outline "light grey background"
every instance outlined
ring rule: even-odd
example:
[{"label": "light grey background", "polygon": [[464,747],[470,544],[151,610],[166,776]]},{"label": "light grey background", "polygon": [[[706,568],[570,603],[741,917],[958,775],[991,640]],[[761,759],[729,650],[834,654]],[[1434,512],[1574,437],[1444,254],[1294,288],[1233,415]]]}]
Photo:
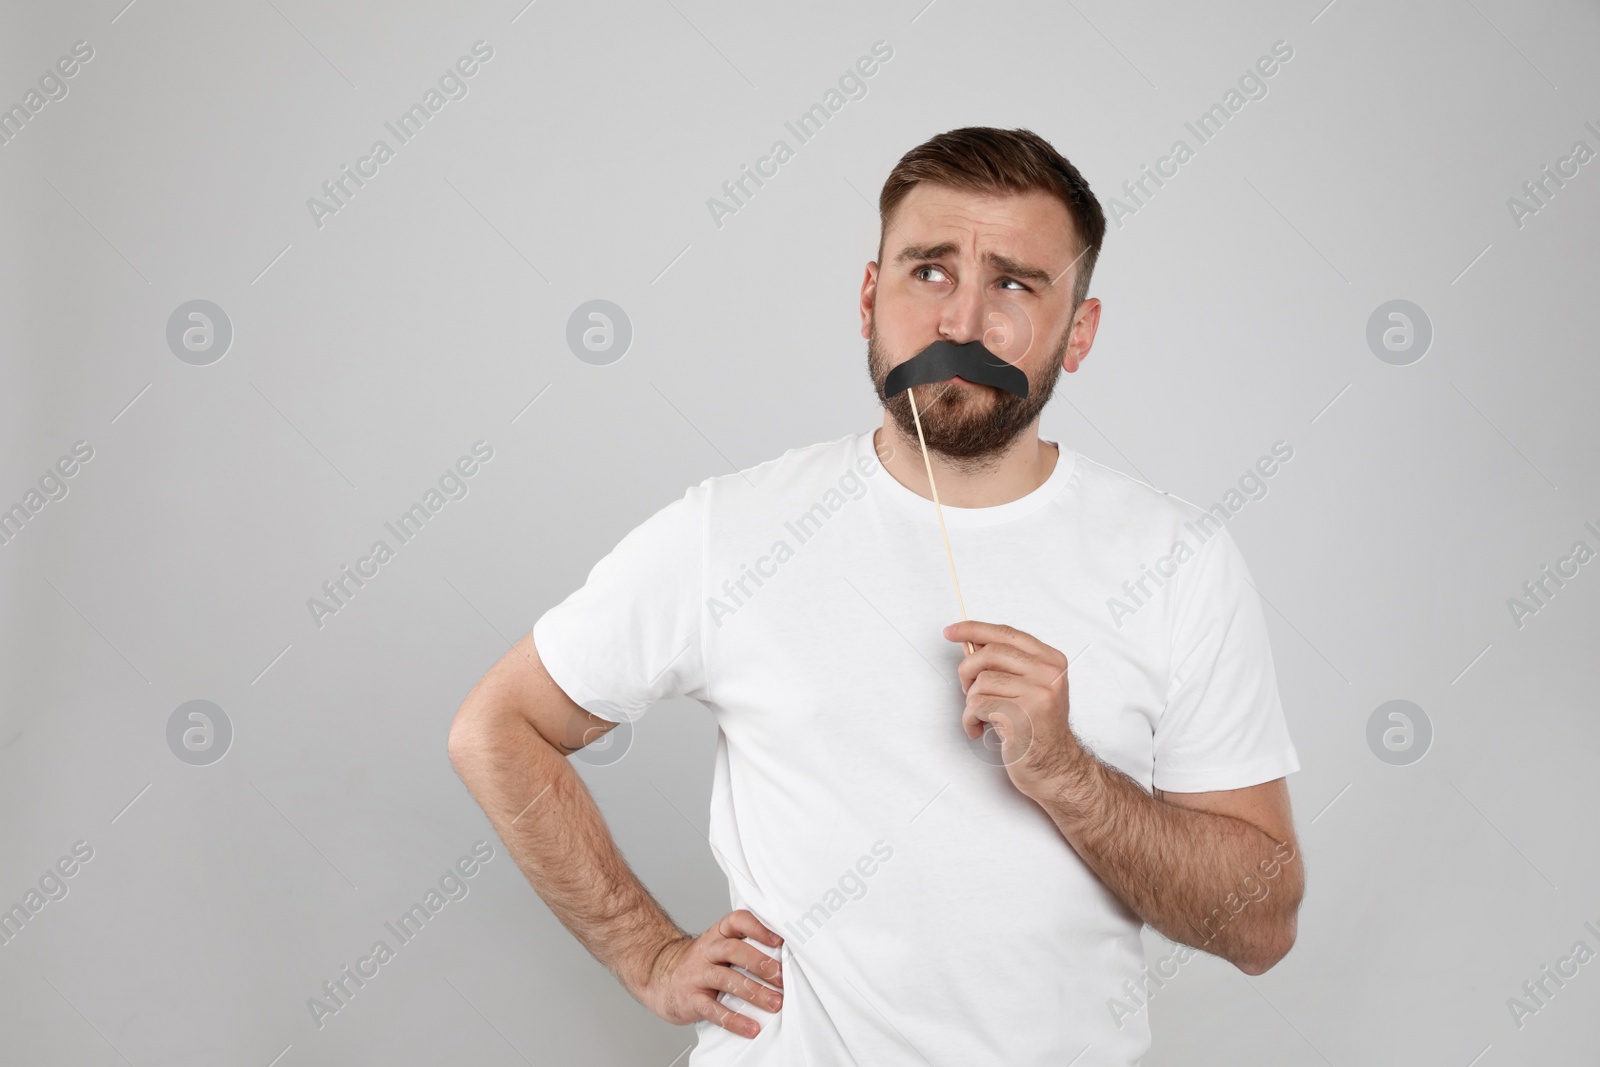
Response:
[{"label": "light grey background", "polygon": [[[1147,1066],[1593,1063],[1600,1040],[1600,962],[1590,963],[1519,1030],[1505,1002],[1600,923],[1596,704],[1600,563],[1590,563],[1519,629],[1506,602],[1600,523],[1594,324],[1600,161],[1588,164],[1519,228],[1506,202],[1600,123],[1600,13],[1576,0],[1186,4],[925,2],[754,5],[683,0],[430,4],[7,2],[0,40],[0,105],[11,106],[80,39],[95,55],[0,153],[0,506],[10,507],[80,439],[95,455],[0,553],[5,612],[0,644],[0,906],[10,907],[80,839],[95,855],[0,953],[0,1060],[52,1064],[670,1064],[693,1036],[650,1017],[562,929],[517,872],[446,760],[446,726],[472,682],[633,525],[697,481],[877,423],[855,308],[883,179],[903,151],[962,124],[1033,128],[1079,165],[1106,206],[1279,39],[1295,57],[1145,205],[1110,228],[1091,292],[1106,305],[1094,353],[1044,413],[1044,435],[1204,506],[1216,502],[1279,439],[1295,453],[1231,524],[1266,601],[1284,703],[1304,769],[1289,779],[1310,877],[1294,952],[1255,980],[1217,959],[1194,960],[1150,1004],[1156,1039]],[[617,763],[582,768],[631,863],[681,924],[700,930],[728,908],[704,835],[715,726],[693,702],[656,708]],[[481,838],[497,855],[429,925],[319,1030],[306,1002]],[[495,454],[426,528],[319,629],[305,604],[481,438]],[[878,39],[895,53],[813,141],[719,229],[705,202],[758,157]],[[480,39],[495,55],[336,215],[316,226],[306,204]],[[1435,732],[1425,759],[1393,767],[1367,748],[1368,716],[1392,698],[1423,707]],[[1392,298],[1423,307],[1435,336],[1421,361],[1393,367],[1366,346],[1367,317]],[[194,298],[220,305],[235,333],[221,361],[194,367],[167,348],[168,316]],[[568,315],[592,298],[623,307],[634,333],[624,358],[597,367],[567,349]],[[234,739],[221,761],[195,767],[167,748],[168,717],[196,698],[224,708]]]}]

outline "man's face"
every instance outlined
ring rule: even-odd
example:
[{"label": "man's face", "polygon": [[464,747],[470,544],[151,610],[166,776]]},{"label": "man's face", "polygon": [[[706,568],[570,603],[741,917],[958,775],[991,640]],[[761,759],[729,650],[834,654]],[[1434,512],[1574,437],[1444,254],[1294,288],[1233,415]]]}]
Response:
[{"label": "man's face", "polygon": [[975,340],[1023,371],[1030,381],[1026,399],[996,388],[959,379],[914,387],[922,429],[928,448],[955,459],[979,459],[999,453],[1037,420],[1063,368],[1074,371],[1086,355],[1098,321],[1099,301],[1086,298],[1074,317],[1071,302],[1077,244],[1068,211],[1058,200],[1041,192],[1000,196],[981,195],[923,182],[913,188],[893,214],[883,248],[884,264],[868,263],[862,291],[863,336],[868,340],[869,369],[879,398],[905,435],[915,438],[916,428],[907,391],[886,399],[883,388],[889,371],[940,338],[959,344]]}]

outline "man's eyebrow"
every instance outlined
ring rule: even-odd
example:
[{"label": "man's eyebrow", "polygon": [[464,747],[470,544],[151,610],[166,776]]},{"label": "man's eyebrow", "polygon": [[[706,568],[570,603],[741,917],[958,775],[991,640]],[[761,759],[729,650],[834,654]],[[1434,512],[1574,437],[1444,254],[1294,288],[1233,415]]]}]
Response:
[{"label": "man's eyebrow", "polygon": [[[999,253],[991,252],[985,256],[987,262],[996,269],[1019,280],[1033,281],[1045,288],[1052,287],[1055,276],[1040,268],[1027,266]],[[956,243],[949,241],[932,245],[906,245],[895,257],[895,263],[924,262],[938,259],[957,251]]]},{"label": "man's eyebrow", "polygon": [[997,269],[1019,280],[1031,280],[1047,288],[1053,284],[1053,276],[1041,268],[1023,265],[1000,254],[991,252],[986,257],[989,263]]},{"label": "man's eyebrow", "polygon": [[936,259],[954,252],[957,247],[954,242],[946,242],[934,245],[910,245],[904,246],[895,258],[895,263],[918,262]]}]

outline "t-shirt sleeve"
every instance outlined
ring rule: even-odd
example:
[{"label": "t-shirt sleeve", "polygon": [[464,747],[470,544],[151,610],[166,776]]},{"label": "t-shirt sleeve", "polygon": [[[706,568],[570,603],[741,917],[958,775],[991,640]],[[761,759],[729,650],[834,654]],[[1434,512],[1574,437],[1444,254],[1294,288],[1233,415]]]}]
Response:
[{"label": "t-shirt sleeve", "polygon": [[1241,788],[1266,782],[1300,769],[1282,708],[1261,600],[1241,553],[1226,527],[1221,528],[1185,564],[1187,582],[1175,609],[1167,701],[1154,735],[1153,786],[1164,791],[1199,792]]},{"label": "t-shirt sleeve", "polygon": [[572,700],[599,717],[616,722],[635,721],[655,702],[679,695],[703,696],[706,683],[701,635],[701,591],[704,560],[706,487],[701,485],[663,507],[625,535],[608,554],[595,563],[581,587],[542,614],[532,628],[534,643],[549,675]]}]

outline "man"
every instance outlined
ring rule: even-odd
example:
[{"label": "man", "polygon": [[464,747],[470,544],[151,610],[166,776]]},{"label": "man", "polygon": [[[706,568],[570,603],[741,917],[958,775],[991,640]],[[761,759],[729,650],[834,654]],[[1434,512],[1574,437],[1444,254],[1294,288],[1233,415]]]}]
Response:
[{"label": "man", "polygon": [[[1101,208],[1076,168],[1034,133],[970,127],[937,136],[901,158],[879,197],[883,229],[877,261],[867,264],[859,306],[884,425],[701,482],[628,533],[471,691],[450,730],[451,759],[531,883],[566,926],[655,1014],[698,1031],[691,1067],[781,1064],[1134,1065],[1150,1045],[1146,1003],[1164,976],[1143,970],[1141,923],[1260,975],[1291,949],[1304,880],[1283,776],[1300,767],[1282,713],[1261,605],[1233,538],[1217,517],[1037,436],[1038,416],[1062,370],[1076,372],[1093,343],[1102,305],[1084,296],[1106,227]],[[720,726],[709,834],[734,910],[697,937],[677,928],[628,869],[566,755],[657,701],[682,694],[703,702]],[[938,341],[974,342],[1027,373],[1027,396],[951,377],[886,397],[888,371]]]}]

